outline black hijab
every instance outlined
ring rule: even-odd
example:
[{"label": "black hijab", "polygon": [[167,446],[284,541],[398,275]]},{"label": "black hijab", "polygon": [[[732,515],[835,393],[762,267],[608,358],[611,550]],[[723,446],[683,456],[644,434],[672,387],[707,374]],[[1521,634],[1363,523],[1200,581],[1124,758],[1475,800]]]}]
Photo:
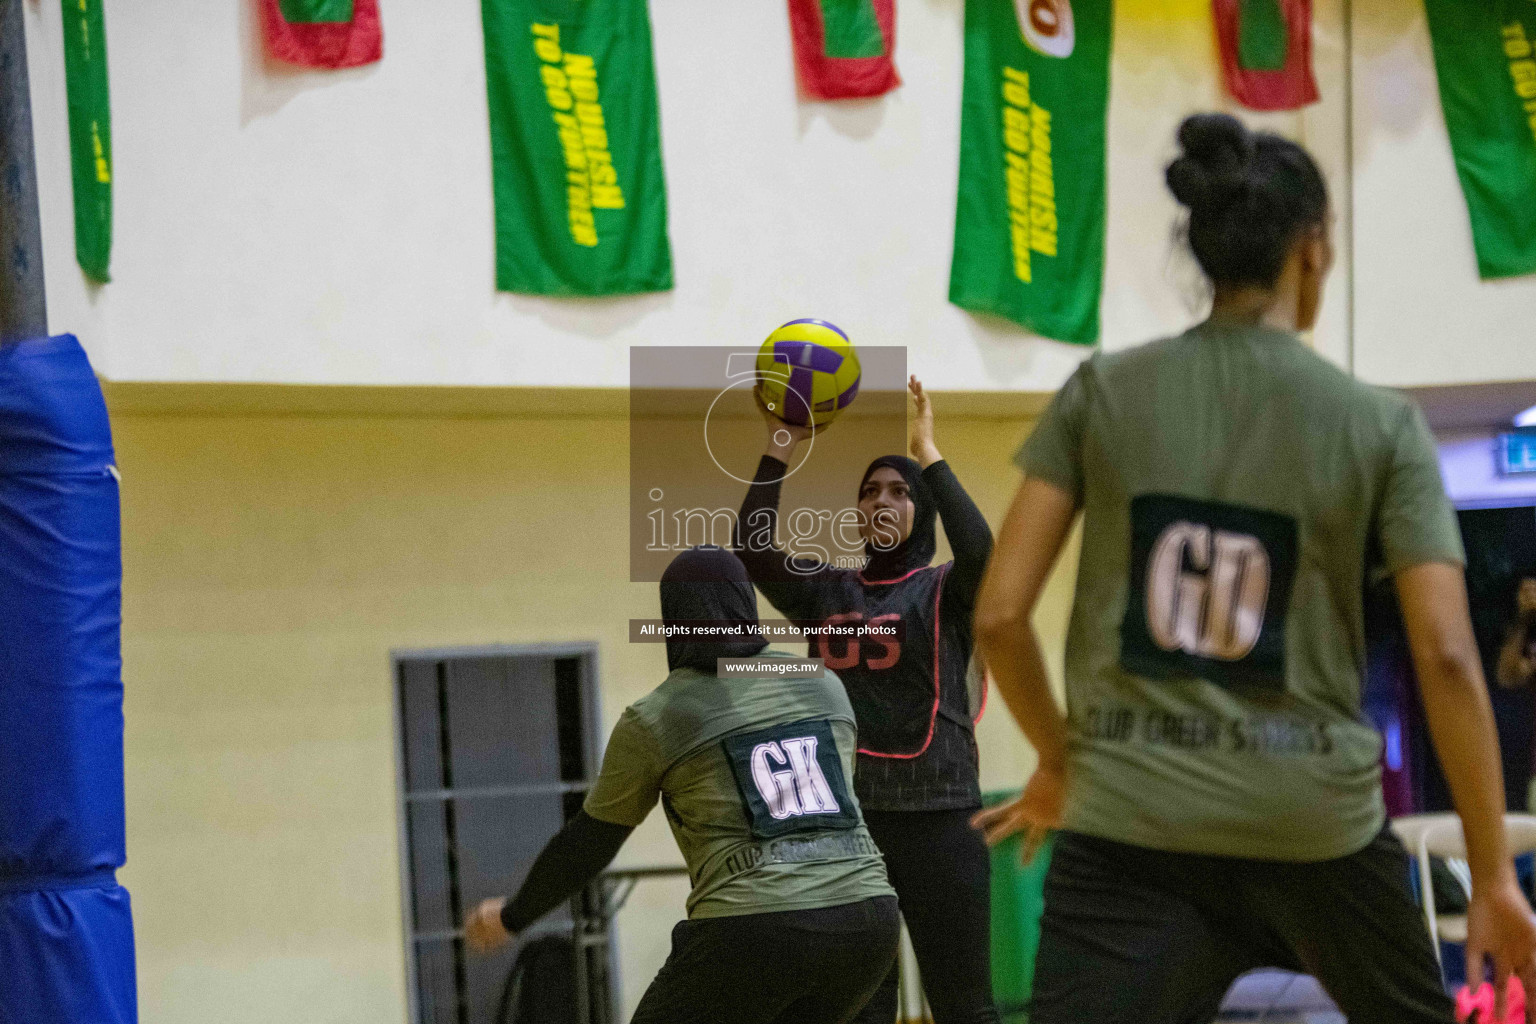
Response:
[{"label": "black hijab", "polygon": [[755,656],[767,646],[759,630],[755,593],[747,571],[735,554],[716,546],[699,546],[683,552],[672,561],[661,577],[660,598],[663,622],[741,626],[743,633],[734,636],[670,637],[666,640],[668,664],[671,671],[686,666],[714,675],[718,658],[741,658]]},{"label": "black hijab", "polygon": [[922,467],[914,460],[905,456],[891,455],[877,458],[868,466],[859,484],[860,493],[871,475],[878,469],[886,467],[896,470],[906,482],[914,508],[912,528],[906,540],[892,550],[880,551],[867,541],[865,547],[869,560],[863,571],[865,579],[876,581],[892,580],[930,564],[936,552],[936,536],[935,531],[936,507],[933,497],[922,476]]}]

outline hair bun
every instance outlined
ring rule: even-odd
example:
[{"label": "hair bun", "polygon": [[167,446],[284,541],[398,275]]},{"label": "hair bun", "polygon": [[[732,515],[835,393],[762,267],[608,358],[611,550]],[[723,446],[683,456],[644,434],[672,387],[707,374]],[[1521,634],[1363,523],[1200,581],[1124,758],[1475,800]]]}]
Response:
[{"label": "hair bun", "polygon": [[1227,114],[1211,113],[1192,115],[1184,120],[1178,132],[1178,140],[1184,151],[1166,170],[1166,181],[1175,198],[1183,205],[1192,209],[1225,203],[1240,190],[1256,150],[1256,142],[1252,133],[1237,119]]}]

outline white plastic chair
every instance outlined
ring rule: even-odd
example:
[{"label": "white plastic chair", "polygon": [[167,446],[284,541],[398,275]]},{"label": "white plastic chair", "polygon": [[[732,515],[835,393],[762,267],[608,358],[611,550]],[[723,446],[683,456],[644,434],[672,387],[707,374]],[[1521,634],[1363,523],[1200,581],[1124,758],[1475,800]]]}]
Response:
[{"label": "white plastic chair", "polygon": [[[1453,814],[1426,814],[1407,816],[1392,820],[1392,827],[1407,848],[1417,854],[1421,896],[1426,926],[1433,942],[1437,960],[1441,958],[1441,941],[1464,943],[1467,937],[1467,921],[1465,915],[1438,915],[1435,906],[1430,864],[1431,856],[1443,858],[1470,894],[1470,879],[1466,872],[1466,846],[1460,818]],[[1511,857],[1536,852],[1536,815],[1511,813],[1505,815],[1505,825]]]},{"label": "white plastic chair", "polygon": [[1421,835],[1427,828],[1459,820],[1456,814],[1448,812],[1411,814],[1393,818],[1388,822],[1410,856],[1417,858]]}]

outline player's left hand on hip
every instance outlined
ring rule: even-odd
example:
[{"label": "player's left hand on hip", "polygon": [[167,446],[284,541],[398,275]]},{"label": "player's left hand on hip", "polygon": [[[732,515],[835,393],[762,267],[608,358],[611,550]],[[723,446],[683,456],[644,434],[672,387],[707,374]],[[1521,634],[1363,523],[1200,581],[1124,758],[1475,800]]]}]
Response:
[{"label": "player's left hand on hip", "polygon": [[465,938],[470,948],[478,952],[486,952],[499,948],[513,937],[502,924],[501,913],[505,901],[502,897],[483,900],[467,917],[464,924]]},{"label": "player's left hand on hip", "polygon": [[1053,830],[1060,827],[1065,796],[1066,780],[1064,766],[1042,762],[1035,770],[1021,795],[1013,800],[984,809],[971,818],[972,825],[982,831],[988,845],[994,845],[1015,834],[1022,834],[1021,861],[1027,865]]}]

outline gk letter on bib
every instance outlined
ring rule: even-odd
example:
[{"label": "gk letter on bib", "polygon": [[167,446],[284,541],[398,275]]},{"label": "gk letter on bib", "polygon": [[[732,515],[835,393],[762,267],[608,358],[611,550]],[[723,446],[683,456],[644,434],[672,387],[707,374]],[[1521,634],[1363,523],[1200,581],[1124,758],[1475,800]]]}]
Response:
[{"label": "gk letter on bib", "polygon": [[727,737],[722,743],[744,803],[754,837],[773,838],[795,831],[852,828],[859,822],[842,770],[842,765],[829,722],[815,719]]},{"label": "gk letter on bib", "polygon": [[957,216],[949,299],[962,308],[1007,317],[1039,335],[1068,342],[1092,344],[1098,340],[1105,235],[1105,141],[1112,12],[1111,0],[969,0],[966,4],[964,93]]},{"label": "gk letter on bib", "polygon": [[1162,495],[1141,495],[1132,500],[1130,586],[1121,633],[1121,663],[1127,672],[1150,678],[1198,677],[1223,686],[1251,685],[1278,690],[1285,689],[1285,621],[1297,563],[1298,536],[1296,522],[1288,516],[1234,505]]},{"label": "gk letter on bib", "polygon": [[673,287],[650,26],[645,0],[482,0],[496,224],[497,287],[501,290],[545,295],[599,295],[662,291]]}]

